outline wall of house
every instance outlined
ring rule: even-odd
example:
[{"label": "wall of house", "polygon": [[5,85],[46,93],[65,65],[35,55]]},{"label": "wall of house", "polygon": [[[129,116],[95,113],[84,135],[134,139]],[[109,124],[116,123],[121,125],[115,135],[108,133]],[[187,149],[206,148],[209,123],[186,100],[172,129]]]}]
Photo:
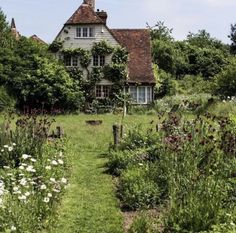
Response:
[{"label": "wall of house", "polygon": [[[87,25],[86,26],[87,27],[94,27],[95,29],[95,37],[93,38],[76,38],[76,29],[79,25],[65,25],[60,34],[55,38],[64,41],[64,48],[76,48],[80,47],[85,49],[89,49],[92,48],[94,42],[98,42],[102,40],[107,40],[111,46],[116,46],[119,44],[118,43],[104,25]],[[80,25],[84,26],[86,25],[84,25]],[[66,30],[67,32],[64,31]]]}]

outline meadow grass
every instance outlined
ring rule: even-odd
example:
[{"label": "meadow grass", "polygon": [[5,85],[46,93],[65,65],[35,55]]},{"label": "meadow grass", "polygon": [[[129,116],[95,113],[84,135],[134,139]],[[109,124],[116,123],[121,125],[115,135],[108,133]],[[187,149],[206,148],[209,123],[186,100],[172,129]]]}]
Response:
[{"label": "meadow grass", "polygon": [[[58,210],[58,221],[49,232],[66,233],[118,233],[124,232],[123,227],[123,220],[119,202],[116,197],[115,186],[112,177],[106,173],[106,169],[105,165],[107,161],[104,155],[107,151],[112,140],[112,125],[116,123],[121,123],[122,116],[117,115],[74,115],[60,116],[56,117],[56,124],[62,126],[66,134],[69,141],[69,149],[68,153],[71,164],[71,174],[70,183],[64,196],[61,205]],[[155,116],[137,116],[133,115],[125,118],[123,123],[127,129],[139,124],[148,125],[151,121],[155,119]],[[86,125],[86,120],[94,120],[94,119],[103,121],[102,125],[98,126],[92,126]]]}]

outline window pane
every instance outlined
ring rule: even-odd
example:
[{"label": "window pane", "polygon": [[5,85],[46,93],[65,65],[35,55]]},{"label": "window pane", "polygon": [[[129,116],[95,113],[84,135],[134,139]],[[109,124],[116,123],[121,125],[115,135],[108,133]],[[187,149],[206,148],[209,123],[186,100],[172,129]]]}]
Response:
[{"label": "window pane", "polygon": [[71,66],[71,56],[64,56],[64,60],[65,66]]},{"label": "window pane", "polygon": [[130,87],[130,91],[131,99],[135,102],[137,102],[137,87],[133,86]]},{"label": "window pane", "polygon": [[107,98],[108,96],[109,98],[110,90],[110,86],[103,86],[103,97]]},{"label": "window pane", "polygon": [[76,37],[81,37],[81,28],[80,27],[76,29]]},{"label": "window pane", "polygon": [[77,57],[73,57],[72,60],[72,66],[78,66],[78,58]]},{"label": "window pane", "polygon": [[88,28],[83,28],[83,37],[88,37]]},{"label": "window pane", "polygon": [[102,96],[102,86],[98,86],[100,85],[96,86],[96,97],[101,98]]},{"label": "window pane", "polygon": [[146,98],[145,95],[146,93],[145,92],[146,88],[144,87],[139,87],[138,91],[139,89],[138,94],[138,103],[142,103],[142,104],[146,102]]},{"label": "window pane", "polygon": [[152,102],[152,88],[151,87],[147,87],[147,101],[148,103]]},{"label": "window pane", "polygon": [[94,28],[89,28],[89,37],[94,37]]},{"label": "window pane", "polygon": [[105,56],[101,55],[100,56],[100,66],[104,66],[105,64]]},{"label": "window pane", "polygon": [[98,66],[99,65],[99,61],[97,60],[99,60],[98,55],[94,55],[93,58],[93,66]]}]

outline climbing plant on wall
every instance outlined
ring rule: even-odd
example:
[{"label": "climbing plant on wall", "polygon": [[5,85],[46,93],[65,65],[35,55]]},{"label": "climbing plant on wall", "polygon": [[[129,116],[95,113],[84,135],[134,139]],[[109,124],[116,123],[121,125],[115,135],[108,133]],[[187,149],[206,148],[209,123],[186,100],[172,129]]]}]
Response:
[{"label": "climbing plant on wall", "polygon": [[[69,67],[68,71],[70,75],[73,79],[77,80],[84,94],[85,102],[89,103],[101,101],[104,106],[104,102],[109,105],[117,105],[120,99],[116,96],[122,95],[127,78],[127,71],[128,53],[126,49],[120,46],[113,47],[104,40],[102,41],[94,43],[91,50],[87,50],[82,48],[70,49],[65,49],[59,48],[58,52],[64,57],[78,57],[80,62],[81,67]],[[102,79],[106,79],[112,82],[113,84],[111,87],[111,93],[110,97],[104,100],[96,101],[95,91],[95,87]],[[111,55],[111,64],[108,64],[103,67],[92,67],[92,69],[88,69],[91,62],[92,55],[106,56]],[[84,77],[85,74],[82,69],[84,69],[87,71],[86,76],[88,77]]]}]

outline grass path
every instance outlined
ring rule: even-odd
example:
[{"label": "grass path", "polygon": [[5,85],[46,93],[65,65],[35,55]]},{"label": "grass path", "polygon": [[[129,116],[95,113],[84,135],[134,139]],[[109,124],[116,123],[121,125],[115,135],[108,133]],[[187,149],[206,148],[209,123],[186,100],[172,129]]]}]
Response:
[{"label": "grass path", "polygon": [[[59,215],[58,222],[51,232],[56,233],[120,233],[124,232],[123,227],[123,221],[122,214],[119,207],[119,203],[115,195],[115,188],[111,176],[105,173],[105,168],[104,166],[107,160],[101,155],[106,152],[110,142],[112,141],[112,124],[119,121],[120,117],[112,115],[96,116],[89,116],[90,119],[102,119],[103,123],[102,126],[86,126],[85,120],[89,118],[85,115],[81,115],[79,116],[62,116],[57,118],[56,120],[64,129],[68,136],[70,143],[69,153],[71,157],[72,171],[72,175],[70,179],[70,185],[66,192],[59,210]],[[146,121],[142,118],[134,120],[137,122],[141,122]],[[134,122],[132,116],[127,122]],[[148,121],[151,117],[147,117]]]}]

